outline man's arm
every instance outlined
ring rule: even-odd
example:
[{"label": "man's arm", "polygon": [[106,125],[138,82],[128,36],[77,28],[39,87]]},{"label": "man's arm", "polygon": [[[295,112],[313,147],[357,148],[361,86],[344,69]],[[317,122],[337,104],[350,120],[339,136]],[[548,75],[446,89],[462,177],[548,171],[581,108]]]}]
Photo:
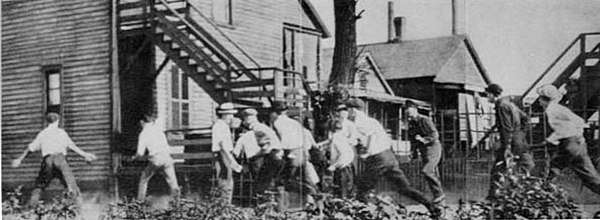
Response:
[{"label": "man's arm", "polygon": [[67,147],[69,148],[85,159],[88,163],[89,162],[96,160],[96,156],[94,154],[88,153],[85,152],[75,145],[75,144],[71,139],[65,131],[64,136],[65,140],[68,142]]},{"label": "man's arm", "polygon": [[21,155],[12,161],[12,165],[10,165],[14,168],[16,168],[20,166],[22,162],[23,159],[27,157],[30,152],[29,148],[25,149]]},{"label": "man's arm", "polygon": [[33,151],[41,150],[41,144],[39,134],[38,134],[35,138],[28,146],[23,152],[20,156],[13,160],[11,166],[14,168],[19,167],[22,162],[22,160],[28,156],[30,152],[35,152]]},{"label": "man's arm", "polygon": [[425,118],[424,121],[424,128],[427,135],[423,137],[424,143],[425,144],[429,144],[435,142],[438,138],[439,140],[439,134],[433,122],[430,118]]}]

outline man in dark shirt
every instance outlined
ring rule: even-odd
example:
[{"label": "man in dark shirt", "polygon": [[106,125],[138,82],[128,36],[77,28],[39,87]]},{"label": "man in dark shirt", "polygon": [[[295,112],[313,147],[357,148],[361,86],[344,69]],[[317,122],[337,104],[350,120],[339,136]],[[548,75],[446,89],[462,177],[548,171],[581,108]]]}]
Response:
[{"label": "man in dark shirt", "polygon": [[529,120],[528,116],[509,100],[509,97],[500,97],[503,90],[498,84],[490,84],[486,90],[491,101],[495,102],[496,120],[496,126],[500,134],[500,140],[501,146],[496,153],[496,159],[491,171],[491,183],[488,198],[493,199],[497,188],[497,183],[500,178],[500,174],[506,169],[506,165],[504,162],[507,158],[511,158],[514,154],[518,156],[516,160],[519,170],[527,172],[531,171],[535,165],[533,161],[533,156],[526,145],[525,138],[526,133],[525,130]]},{"label": "man in dark shirt", "polygon": [[406,102],[407,112],[409,119],[409,134],[412,145],[420,152],[424,165],[421,171],[421,173],[425,176],[434,197],[432,201],[435,205],[443,205],[445,198],[445,196],[439,174],[438,166],[440,162],[442,154],[442,147],[439,138],[439,134],[431,118],[417,112],[417,104],[409,100]]}]

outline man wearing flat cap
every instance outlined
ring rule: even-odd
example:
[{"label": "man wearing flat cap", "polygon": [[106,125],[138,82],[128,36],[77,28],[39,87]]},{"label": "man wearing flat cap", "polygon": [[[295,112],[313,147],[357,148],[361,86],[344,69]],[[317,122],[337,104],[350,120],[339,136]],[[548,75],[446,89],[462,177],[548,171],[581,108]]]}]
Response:
[{"label": "man wearing flat cap", "polygon": [[421,172],[425,177],[433,194],[433,203],[439,206],[444,206],[445,195],[440,178],[438,167],[442,154],[442,146],[439,140],[439,134],[431,118],[419,113],[415,102],[408,100],[406,104],[409,121],[409,127],[408,131],[411,142],[411,145],[415,146],[421,155],[424,165]]},{"label": "man wearing flat cap", "polygon": [[545,85],[540,87],[537,91],[540,96],[539,99],[541,105],[545,110],[548,122],[553,131],[546,139],[546,142],[558,146],[558,149],[550,163],[550,171],[548,178],[552,180],[565,168],[570,167],[582,181],[585,186],[600,196],[600,175],[594,166],[587,152],[586,142],[583,136],[583,131],[585,124],[584,120],[567,108],[558,103],[563,98],[561,93],[554,85]]},{"label": "man wearing flat cap", "polygon": [[281,149],[281,144],[277,136],[275,131],[266,125],[258,121],[257,117],[258,113],[255,109],[249,108],[242,112],[245,127],[249,130],[240,137],[237,141],[233,151],[236,156],[240,157],[242,152],[244,153],[249,162],[251,173],[255,180],[255,193],[261,193],[273,186],[276,173],[278,170],[283,152]]},{"label": "man wearing flat cap", "polygon": [[286,163],[284,176],[280,178],[288,183],[288,185],[294,181],[300,181],[308,183],[302,188],[307,188],[306,201],[307,205],[312,205],[314,202],[311,194],[315,194],[311,183],[306,180],[304,173],[304,168],[306,164],[307,152],[305,148],[306,138],[304,128],[300,122],[289,117],[288,106],[282,102],[277,102],[274,109],[275,119],[273,123],[274,128],[281,140],[281,147],[284,151],[284,159]]},{"label": "man wearing flat cap", "polygon": [[491,176],[490,187],[488,195],[488,199],[494,199],[496,194],[497,184],[501,177],[501,173],[505,170],[507,165],[505,162],[507,158],[513,158],[513,154],[517,154],[516,162],[520,171],[525,172],[531,171],[534,167],[533,156],[526,145],[526,130],[529,119],[529,117],[514,104],[511,102],[509,97],[499,97],[504,90],[497,84],[490,84],[486,90],[491,102],[495,103],[496,124],[495,126],[498,130],[500,134],[500,139],[501,147],[496,152],[496,157],[495,162],[491,170]]},{"label": "man wearing flat cap", "polygon": [[237,112],[232,103],[222,103],[216,110],[218,118],[212,127],[212,151],[216,156],[216,160],[215,169],[217,177],[217,182],[218,190],[220,190],[221,198],[226,200],[227,203],[231,203],[233,192],[233,182],[232,171],[240,172],[242,167],[236,161],[232,154],[233,148],[233,138],[230,125],[234,118],[234,116]]},{"label": "man wearing flat cap", "polygon": [[395,155],[391,150],[391,141],[383,126],[376,120],[367,116],[365,112],[365,103],[359,99],[355,99],[348,102],[347,105],[355,116],[354,120],[358,135],[361,143],[365,149],[360,151],[360,157],[364,159],[366,170],[356,179],[357,193],[362,200],[368,200],[370,192],[374,189],[377,182],[381,176],[385,177],[392,183],[396,184],[400,194],[404,195],[426,206],[430,213],[434,216],[440,216],[442,210],[431,202],[420,192],[411,186],[407,177],[400,167]]}]

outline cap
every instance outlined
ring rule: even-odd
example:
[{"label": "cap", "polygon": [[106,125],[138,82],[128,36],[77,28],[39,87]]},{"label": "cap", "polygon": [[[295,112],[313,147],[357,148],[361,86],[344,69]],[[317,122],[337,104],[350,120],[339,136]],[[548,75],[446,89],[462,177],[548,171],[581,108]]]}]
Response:
[{"label": "cap", "polygon": [[495,83],[490,84],[488,87],[487,87],[485,91],[492,94],[496,95],[500,95],[503,91],[502,87],[499,85]]},{"label": "cap", "polygon": [[549,98],[551,100],[561,100],[563,95],[562,94],[556,87],[550,84],[546,84],[548,85],[543,85],[537,89],[537,93],[541,96]]},{"label": "cap", "polygon": [[273,106],[273,110],[276,112],[279,112],[287,110],[288,108],[287,104],[284,102],[277,101],[279,102],[275,102]]},{"label": "cap", "polygon": [[347,111],[348,109],[348,108],[345,104],[341,104],[337,106],[335,110],[338,111]]},{"label": "cap", "polygon": [[346,105],[350,108],[355,108],[360,110],[364,110],[365,108],[365,102],[360,99],[354,98],[356,99],[349,100]]},{"label": "cap", "polygon": [[407,100],[405,103],[405,106],[408,108],[416,108],[419,106],[416,104],[417,103],[411,100]]},{"label": "cap", "polygon": [[234,105],[232,103],[228,102],[221,104],[217,109],[217,113],[220,114],[234,114],[238,112],[235,108],[234,110]]},{"label": "cap", "polygon": [[288,114],[287,112],[288,117],[292,118],[295,117],[301,117],[302,115],[302,109],[298,107],[293,107],[288,109]]},{"label": "cap", "polygon": [[255,109],[251,108],[250,108],[243,110],[242,114],[244,118],[245,117],[252,116],[256,116],[258,113]]}]

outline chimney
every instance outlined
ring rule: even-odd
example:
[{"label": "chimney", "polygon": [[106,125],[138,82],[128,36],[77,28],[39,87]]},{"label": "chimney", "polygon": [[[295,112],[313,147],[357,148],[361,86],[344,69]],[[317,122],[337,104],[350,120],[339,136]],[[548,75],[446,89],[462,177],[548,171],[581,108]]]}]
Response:
[{"label": "chimney", "polygon": [[403,17],[397,17],[392,21],[394,22],[395,36],[393,42],[400,42],[404,39],[402,39],[404,30],[405,22],[405,18]]},{"label": "chimney", "polygon": [[394,23],[394,3],[391,1],[389,1],[388,4],[388,42],[392,42],[395,40]]},{"label": "chimney", "polygon": [[452,0],[452,34],[454,35],[458,35],[465,34],[466,32],[466,5],[465,0]]}]

